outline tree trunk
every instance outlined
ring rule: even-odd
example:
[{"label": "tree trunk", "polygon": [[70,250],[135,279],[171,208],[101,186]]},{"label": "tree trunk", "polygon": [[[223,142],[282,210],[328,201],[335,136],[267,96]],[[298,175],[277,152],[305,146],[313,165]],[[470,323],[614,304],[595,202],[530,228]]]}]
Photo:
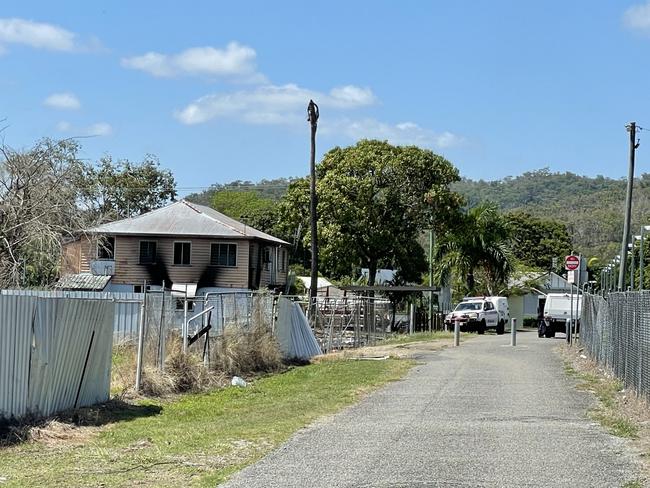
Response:
[{"label": "tree trunk", "polygon": [[472,271],[467,274],[467,280],[468,294],[471,295],[473,294],[475,286],[475,280],[473,271]]}]

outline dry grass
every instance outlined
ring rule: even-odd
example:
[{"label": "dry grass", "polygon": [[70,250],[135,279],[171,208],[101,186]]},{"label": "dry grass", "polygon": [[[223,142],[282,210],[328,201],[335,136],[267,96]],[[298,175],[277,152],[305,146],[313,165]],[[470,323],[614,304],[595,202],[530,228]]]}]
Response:
[{"label": "dry grass", "polygon": [[276,339],[268,328],[262,325],[257,325],[248,330],[237,327],[226,327],[223,335],[217,338],[211,359],[211,367],[217,371],[227,375],[248,375],[252,374],[274,372],[282,370],[284,366],[280,349]]},{"label": "dry grass", "polygon": [[[560,347],[560,352],[565,360],[565,369],[567,373],[580,381],[578,388],[591,392],[599,399],[599,405],[588,414],[599,422],[608,430],[615,435],[629,439],[632,446],[640,455],[640,459],[643,469],[644,481],[638,483],[650,482],[650,405],[647,400],[640,396],[633,390],[624,388],[622,383],[609,371],[601,367],[598,363],[587,357],[586,352],[581,348],[572,348],[565,345]],[[646,486],[644,483],[637,486]]]},{"label": "dry grass", "polygon": [[50,446],[71,445],[82,445],[99,432],[102,426],[120,421],[160,414],[161,408],[154,405],[134,405],[117,399],[100,404],[64,411],[52,417],[41,419],[33,417],[25,417],[19,420],[0,420],[0,447],[4,447],[34,441]]},{"label": "dry grass", "polygon": [[262,373],[277,372],[285,369],[278,343],[272,333],[267,327],[261,325],[246,329],[235,327],[226,327],[224,334],[214,339],[210,361],[210,369],[205,368],[200,357],[195,354],[182,352],[182,341],[176,334],[167,340],[167,357],[164,371],[148,366],[143,369],[141,392],[147,396],[162,397],[172,394],[206,391],[227,384],[226,377],[234,375],[245,376],[254,376]]}]

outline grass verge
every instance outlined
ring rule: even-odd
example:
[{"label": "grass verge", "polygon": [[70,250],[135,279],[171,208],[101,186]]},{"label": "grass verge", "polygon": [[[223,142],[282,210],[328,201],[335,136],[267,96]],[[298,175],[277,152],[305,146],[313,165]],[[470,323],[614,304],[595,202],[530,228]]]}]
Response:
[{"label": "grass verge", "polygon": [[[412,334],[404,334],[396,335],[379,343],[378,345],[393,345],[406,344],[415,342],[432,341],[447,339],[453,339],[454,336],[452,332],[436,331],[434,332],[420,332]],[[463,335],[461,333],[461,339],[463,339]]]},{"label": "grass verge", "polygon": [[42,486],[73,487],[86,486],[120,487],[145,486],[214,486],[236,471],[257,460],[296,431],[324,415],[330,414],[358,400],[360,396],[404,375],[414,362],[403,360],[367,361],[334,360],[292,369],[284,373],[259,379],[247,388],[228,388],[207,393],[186,395],[173,401],[144,401],[137,406],[144,414],[120,418],[119,412],[115,412],[116,422],[88,430],[87,435],[63,436],[47,443],[36,440],[7,447],[0,448],[0,483],[3,487]]},{"label": "grass verge", "polygon": [[599,401],[596,407],[589,411],[589,415],[592,419],[597,421],[611,433],[620,437],[632,439],[638,438],[639,428],[636,422],[622,411],[619,398],[623,390],[623,384],[615,378],[599,373],[596,366],[585,361],[583,365],[579,366],[565,358],[565,372],[571,377],[575,378],[579,381],[577,387],[582,390],[588,391],[594,394]]},{"label": "grass verge", "polygon": [[592,393],[599,400],[596,406],[588,412],[589,417],[598,422],[612,434],[629,440],[631,446],[639,455],[642,478],[635,480],[631,480],[624,484],[623,488],[633,488],[647,486],[650,481],[650,406],[647,401],[642,398],[637,397],[634,391],[624,389],[623,383],[584,354],[582,349],[571,348],[563,345],[560,349],[564,360],[564,367],[567,375],[576,379],[578,388]]}]

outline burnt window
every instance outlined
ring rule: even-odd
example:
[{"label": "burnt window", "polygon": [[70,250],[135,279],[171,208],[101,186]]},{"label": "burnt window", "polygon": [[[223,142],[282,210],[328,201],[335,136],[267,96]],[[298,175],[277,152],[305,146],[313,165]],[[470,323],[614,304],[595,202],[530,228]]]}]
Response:
[{"label": "burnt window", "polygon": [[263,250],[263,257],[264,269],[268,271],[270,269],[271,255],[270,248],[266,247]]},{"label": "burnt window", "polygon": [[98,242],[97,246],[97,258],[101,260],[114,260],[115,238],[113,237],[105,237]]},{"label": "burnt window", "polygon": [[140,241],[139,264],[156,264],[156,253],[157,245],[156,241]]},{"label": "burnt window", "polygon": [[191,242],[174,242],[174,265],[190,265],[191,263],[190,255],[191,255]]},{"label": "burnt window", "polygon": [[237,267],[237,244],[222,244],[212,243],[211,248],[210,264],[213,266],[218,266]]}]

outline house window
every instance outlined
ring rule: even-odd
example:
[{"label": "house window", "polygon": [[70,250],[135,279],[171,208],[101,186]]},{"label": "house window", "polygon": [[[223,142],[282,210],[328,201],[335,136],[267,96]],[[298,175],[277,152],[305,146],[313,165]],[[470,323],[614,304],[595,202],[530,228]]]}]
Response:
[{"label": "house window", "polygon": [[280,257],[281,255],[280,263],[281,267],[280,268],[281,271],[286,271],[287,267],[287,250],[281,247],[280,252]]},{"label": "house window", "polygon": [[211,248],[210,264],[213,266],[220,266],[237,267],[236,257],[237,258],[237,244],[220,244],[212,243]]},{"label": "house window", "polygon": [[190,265],[191,263],[190,255],[191,255],[191,242],[174,242],[174,265]]},{"label": "house window", "polygon": [[[176,300],[176,310],[180,310],[178,311],[184,310],[184,305],[185,299],[181,298],[180,298]],[[187,303],[187,309],[190,313],[194,311],[194,301],[192,300],[188,300]]]},{"label": "house window", "polygon": [[106,237],[97,242],[97,258],[101,260],[114,260],[115,238],[113,237]]},{"label": "house window", "polygon": [[156,241],[140,241],[139,264],[156,264],[156,251],[157,245]]},{"label": "house window", "polygon": [[264,269],[268,271],[270,268],[271,257],[270,248],[266,247],[265,247],[263,251],[263,255]]}]

